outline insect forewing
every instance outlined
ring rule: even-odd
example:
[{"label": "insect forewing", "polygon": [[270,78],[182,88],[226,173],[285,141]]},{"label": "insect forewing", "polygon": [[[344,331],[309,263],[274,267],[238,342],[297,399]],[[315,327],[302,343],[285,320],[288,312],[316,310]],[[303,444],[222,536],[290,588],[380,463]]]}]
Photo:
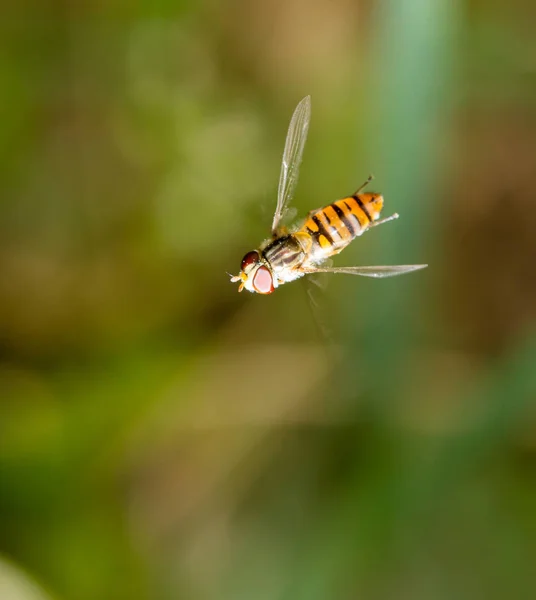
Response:
[{"label": "insect forewing", "polygon": [[366,266],[346,267],[322,268],[322,267],[304,270],[305,273],[316,273],[321,272],[350,274],[376,278],[382,278],[391,277],[426,268],[428,265],[424,264],[419,265],[402,265],[380,266]]},{"label": "insect forewing", "polygon": [[290,122],[283,155],[278,191],[277,205],[272,224],[272,233],[275,234],[278,228],[280,221],[286,210],[293,193],[299,174],[299,169],[308,132],[309,123],[311,114],[311,101],[310,96],[306,96],[300,102],[296,108]]}]

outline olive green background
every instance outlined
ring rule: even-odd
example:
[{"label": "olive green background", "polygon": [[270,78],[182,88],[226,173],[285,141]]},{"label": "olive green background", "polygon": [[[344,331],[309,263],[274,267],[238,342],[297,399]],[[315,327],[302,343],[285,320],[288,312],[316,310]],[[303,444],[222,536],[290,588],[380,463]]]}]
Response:
[{"label": "olive green background", "polygon": [[[0,9],[0,595],[3,600],[354,600],[531,599],[536,593],[536,10],[529,0],[499,3],[480,0],[337,0],[73,2],[46,3],[29,0]],[[238,292],[225,272],[237,273],[242,256],[269,233],[286,130],[296,103],[308,93],[312,98],[312,120],[295,201],[299,215],[353,192],[371,171],[376,177],[370,188],[385,194],[385,215],[398,211],[400,219],[365,234],[335,260],[336,265],[430,263],[425,271],[383,281],[333,274],[311,304],[303,282],[286,285],[267,297]]]}]

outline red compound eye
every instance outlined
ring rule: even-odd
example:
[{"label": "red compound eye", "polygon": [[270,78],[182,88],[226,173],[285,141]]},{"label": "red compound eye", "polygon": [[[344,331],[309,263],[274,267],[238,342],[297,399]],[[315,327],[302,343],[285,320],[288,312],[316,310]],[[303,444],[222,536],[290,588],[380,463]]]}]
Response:
[{"label": "red compound eye", "polygon": [[257,251],[251,251],[246,254],[242,260],[241,264],[241,268],[243,272],[248,266],[249,266],[258,262],[259,260],[259,255]]},{"label": "red compound eye", "polygon": [[268,268],[264,266],[260,266],[257,270],[253,279],[253,286],[256,292],[262,294],[271,294],[274,290],[272,275]]}]

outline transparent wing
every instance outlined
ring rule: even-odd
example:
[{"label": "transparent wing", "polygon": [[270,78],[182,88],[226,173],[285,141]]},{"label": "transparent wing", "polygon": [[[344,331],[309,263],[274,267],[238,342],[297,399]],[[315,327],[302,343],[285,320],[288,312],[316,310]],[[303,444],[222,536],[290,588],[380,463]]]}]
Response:
[{"label": "transparent wing", "polygon": [[294,189],[298,179],[300,163],[302,159],[303,151],[308,132],[309,123],[311,114],[311,101],[310,96],[306,96],[297,106],[291,119],[287,135],[283,156],[278,191],[277,205],[272,224],[272,233],[276,232],[282,217],[286,210],[289,202],[292,197]]},{"label": "transparent wing", "polygon": [[338,267],[331,268],[325,267],[303,269],[303,273],[319,273],[323,272],[328,273],[339,273],[357,275],[376,278],[382,278],[391,277],[426,268],[429,265],[423,264],[419,265],[403,265],[381,266]]}]

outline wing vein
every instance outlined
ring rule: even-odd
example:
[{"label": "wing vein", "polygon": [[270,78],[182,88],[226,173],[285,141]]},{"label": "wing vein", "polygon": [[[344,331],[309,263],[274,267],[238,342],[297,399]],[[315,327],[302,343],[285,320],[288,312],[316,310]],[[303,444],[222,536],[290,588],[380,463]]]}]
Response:
[{"label": "wing vein", "polygon": [[383,278],[396,276],[425,268],[429,265],[423,264],[419,264],[417,265],[400,265],[378,266],[335,267],[329,268],[328,267],[308,268],[301,271],[307,274],[324,272],[325,273],[336,273],[349,274],[377,278]]},{"label": "wing vein", "polygon": [[305,96],[297,106],[292,116],[287,134],[283,156],[278,190],[277,203],[272,225],[272,234],[276,234],[280,223],[287,209],[295,188],[299,175],[299,170],[307,137],[311,113],[311,103],[310,96]]}]

